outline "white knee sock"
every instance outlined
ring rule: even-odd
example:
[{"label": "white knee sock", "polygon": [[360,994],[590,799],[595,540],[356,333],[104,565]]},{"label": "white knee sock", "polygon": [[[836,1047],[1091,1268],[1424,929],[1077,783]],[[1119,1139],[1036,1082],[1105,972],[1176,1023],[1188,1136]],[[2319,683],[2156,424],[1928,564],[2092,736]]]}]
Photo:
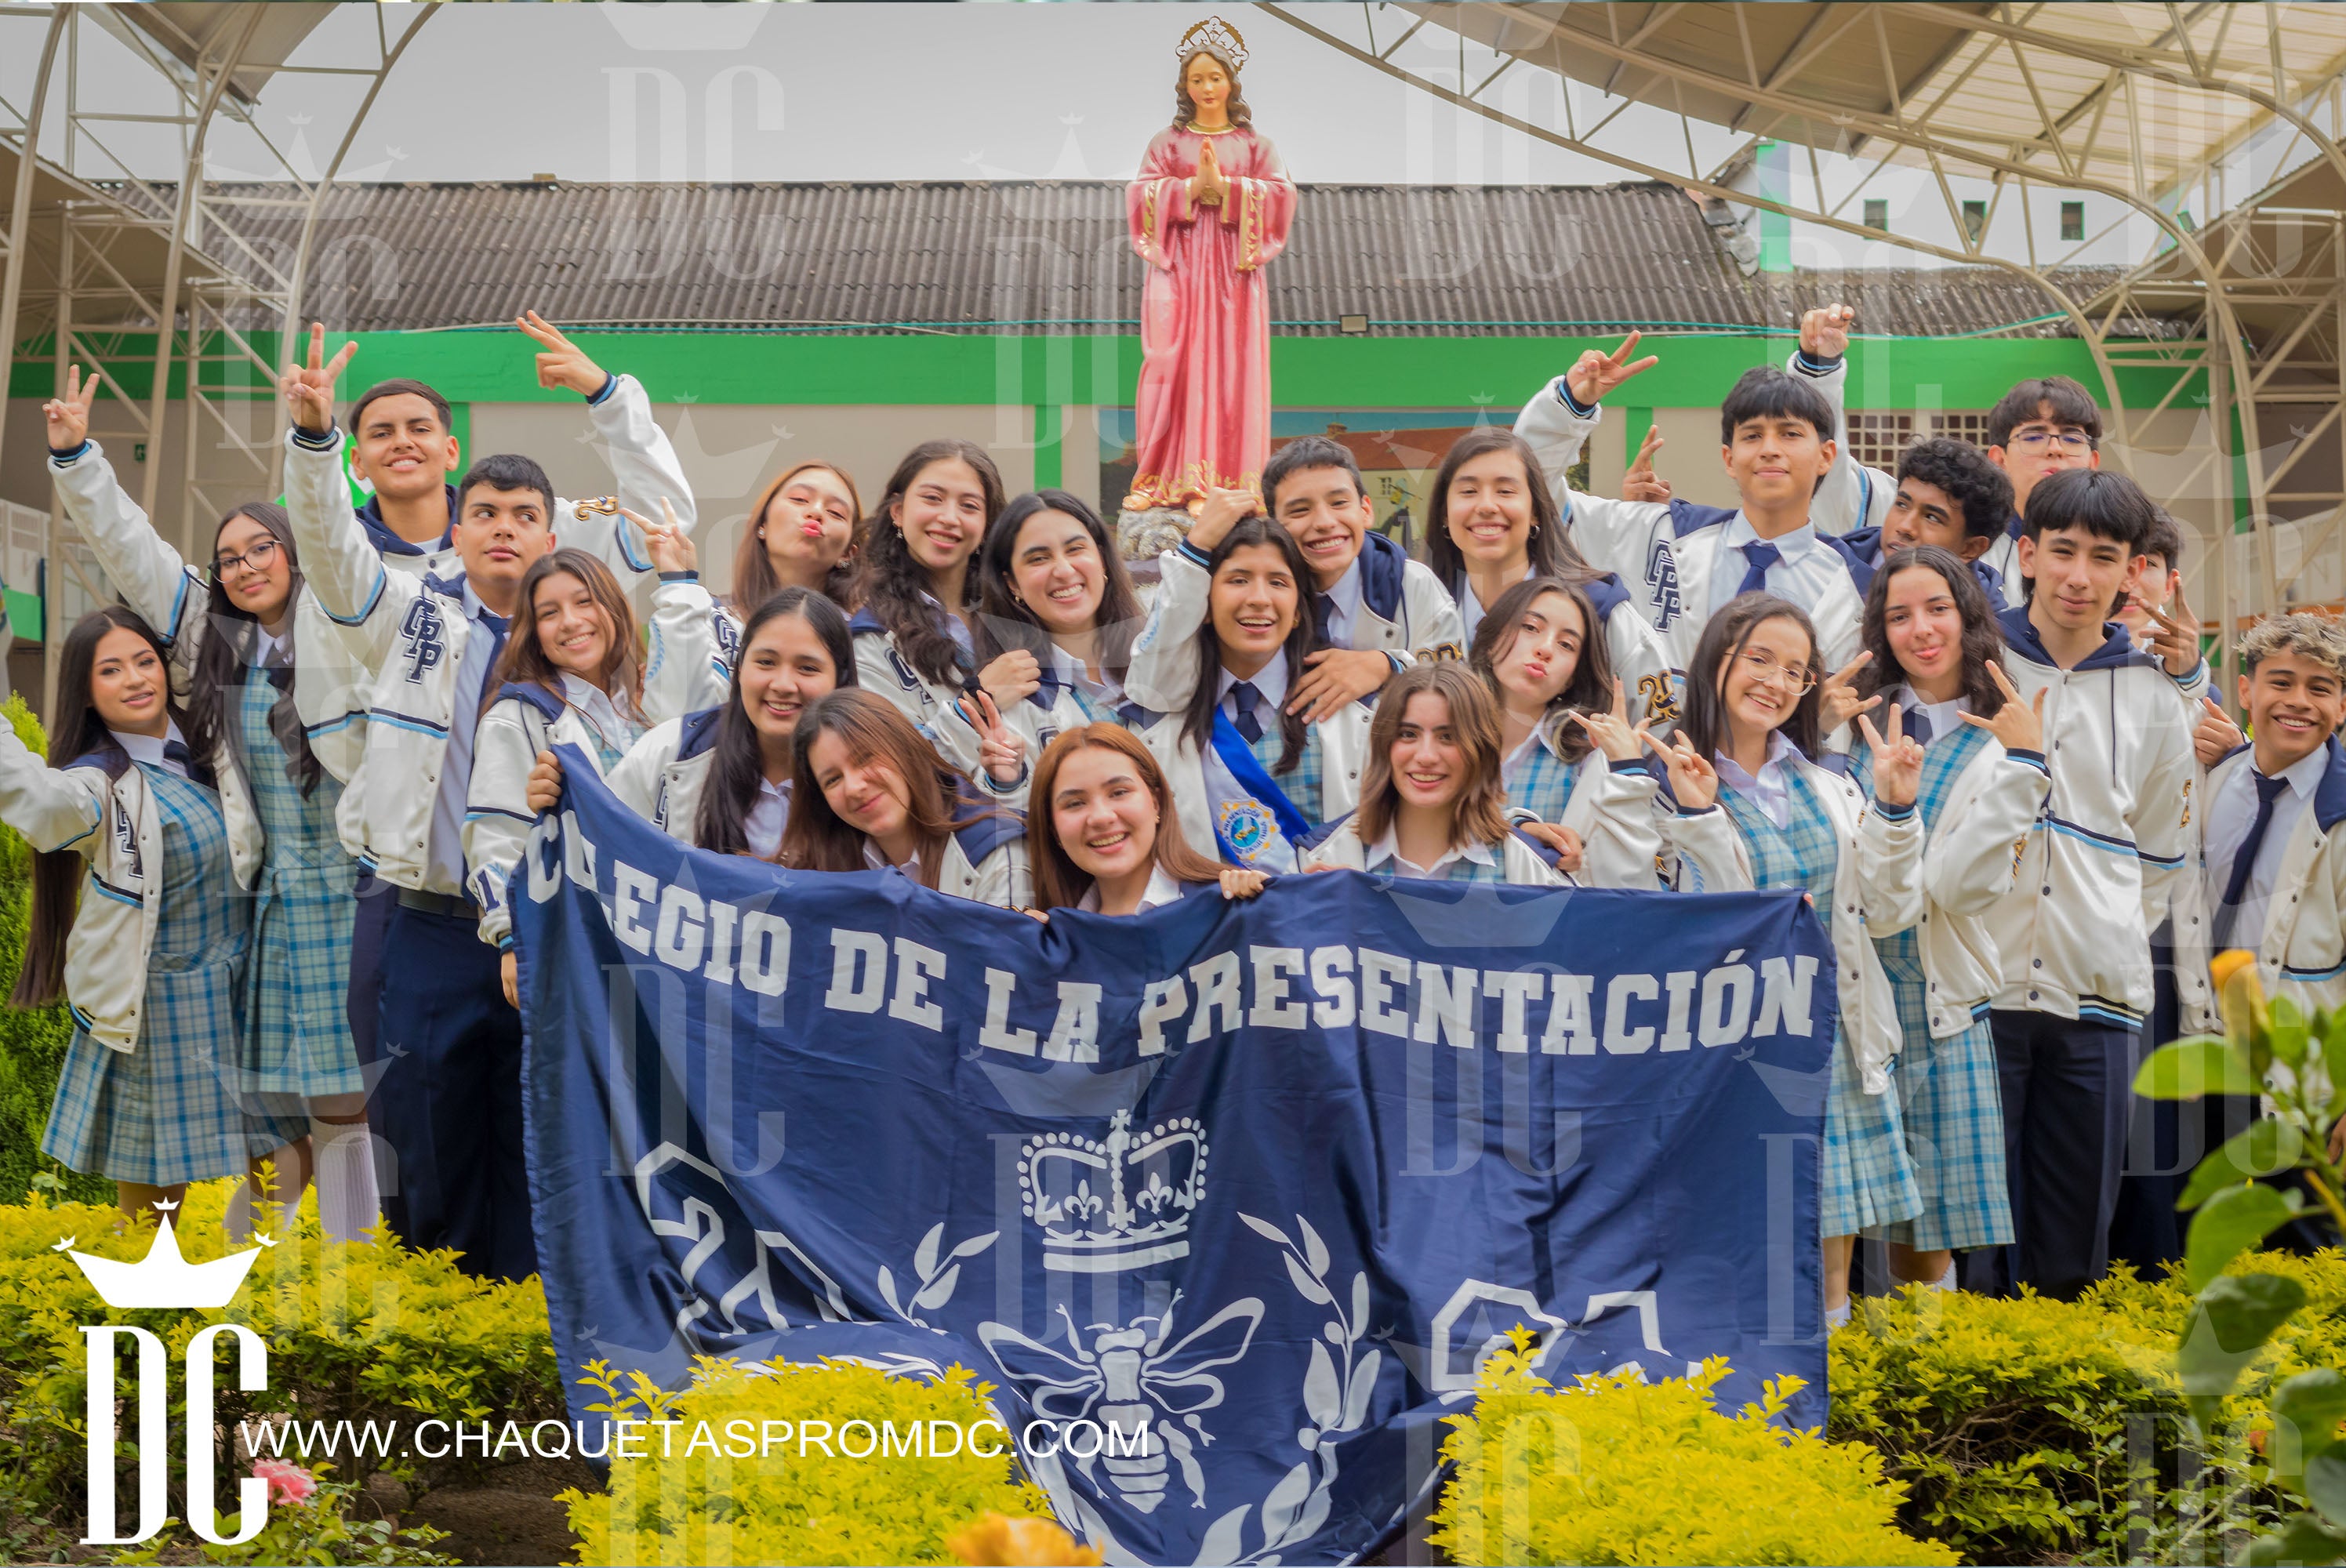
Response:
[{"label": "white knee sock", "polygon": [[378,1223],[380,1212],[371,1131],[365,1123],[331,1123],[312,1117],[309,1123],[321,1224],[329,1240],[365,1241],[367,1231]]},{"label": "white knee sock", "polygon": [[1826,1325],[1829,1329],[1847,1325],[1851,1321],[1852,1311],[1852,1303],[1847,1301],[1836,1308],[1828,1308],[1825,1314]]},{"label": "white knee sock", "polygon": [[1930,1282],[1930,1288],[1942,1292],[1953,1293],[1959,1289],[1954,1262],[1952,1256],[1947,1267],[1938,1278]]}]

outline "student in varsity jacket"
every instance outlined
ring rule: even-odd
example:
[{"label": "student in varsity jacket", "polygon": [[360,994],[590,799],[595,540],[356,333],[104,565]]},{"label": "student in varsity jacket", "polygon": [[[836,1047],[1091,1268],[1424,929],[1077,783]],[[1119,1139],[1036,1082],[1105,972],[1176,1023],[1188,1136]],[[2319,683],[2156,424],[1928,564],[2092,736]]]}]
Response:
[{"label": "student in varsity jacket", "polygon": [[[990,526],[978,556],[979,604],[973,624],[974,658],[992,674],[986,686],[1005,724],[1025,741],[1028,756],[1038,756],[1057,734],[1115,718],[1123,706],[1129,647],[1141,624],[1140,602],[1109,531],[1088,503],[1055,487],[1014,497]],[[958,704],[944,710],[924,727],[941,756],[964,774],[979,775],[979,734]],[[1003,803],[1024,809],[1028,800],[1027,780],[1023,777],[1002,795]]]},{"label": "student in varsity jacket", "polygon": [[[1329,437],[1314,435],[1290,442],[1273,453],[1262,473],[1263,510],[1295,537],[1308,567],[1319,639],[1286,703],[1310,723],[1323,720],[1350,703],[1373,694],[1393,672],[1419,659],[1462,657],[1465,637],[1454,601],[1431,568],[1411,558],[1402,545],[1373,529],[1373,509],[1350,450]],[[1164,712],[1185,706],[1196,668],[1190,644],[1206,617],[1207,559],[1230,525],[1258,508],[1249,492],[1234,490],[1210,493],[1186,541],[1160,557],[1160,582],[1146,627],[1134,647],[1127,685],[1137,700]]]},{"label": "student in varsity jacket", "polygon": [[1144,743],[1119,724],[1102,722],[1065,732],[1047,747],[1034,765],[1035,809],[1029,817],[1035,913],[1063,909],[1124,917],[1216,891],[1224,900],[1257,897],[1270,879],[1263,871],[1225,866],[1188,845],[1165,771]]},{"label": "student in varsity jacket", "polygon": [[[463,841],[468,890],[481,911],[480,937],[501,952],[502,986],[509,1004],[519,1007],[507,881],[520,863],[537,815],[528,805],[528,779],[537,759],[559,745],[576,746],[601,776],[617,768],[653,721],[681,716],[646,708],[636,624],[622,590],[603,564],[586,553],[561,547],[538,559],[524,575],[517,596],[520,609],[491,680],[495,693],[477,723]],[[671,647],[691,656],[690,641],[708,636],[709,597],[696,581],[692,544],[672,525],[647,531],[647,547],[664,580],[655,597],[658,616],[668,620]],[[711,667],[705,650],[689,660],[703,672]]]},{"label": "student in varsity jacket", "polygon": [[1640,733],[1628,723],[1625,685],[1612,674],[1605,638],[1589,634],[1598,617],[1583,586],[1537,575],[1508,589],[1481,619],[1468,665],[1490,687],[1500,733],[1500,782],[1510,820],[1551,825],[1555,835],[1529,830],[1563,853],[1561,867],[1584,885],[1645,891],[1654,890],[1659,841],[1654,818],[1657,780]]},{"label": "student in varsity jacket", "polygon": [[[1628,585],[1637,608],[1659,632],[1673,667],[1683,672],[1708,619],[1745,592],[1764,591],[1797,606],[1813,622],[1826,668],[1839,670],[1857,650],[1859,618],[1872,572],[1811,515],[1815,499],[1835,460],[1838,418],[1811,368],[1756,368],[1741,376],[1721,406],[1722,459],[1742,504],[1733,514],[1681,502],[1637,503],[1573,493],[1565,475],[1602,416],[1602,398],[1658,360],[1631,360],[1639,337],[1633,333],[1614,354],[1587,350],[1574,369],[1531,398],[1514,427],[1529,443],[1547,480],[1567,501],[1566,524],[1582,555]],[[1822,374],[1841,374],[1838,361]]]},{"label": "student in varsity jacket", "polygon": [[981,446],[954,437],[921,443],[899,463],[872,516],[865,523],[855,585],[860,605],[851,619],[861,687],[893,702],[915,726],[933,728],[951,711],[974,674],[1004,709],[1021,697],[1016,662],[999,658],[981,671],[975,663],[966,614],[975,606],[978,581],[971,563],[1005,498],[999,473]]},{"label": "student in varsity jacket", "polygon": [[541,468],[525,457],[494,456],[476,463],[460,487],[452,538],[463,572],[454,579],[389,571],[350,507],[339,466],[344,436],[332,427],[333,383],[356,345],[322,362],[322,329],[313,329],[307,365],[288,369],[280,387],[293,415],[288,458],[288,507],[309,585],[359,656],[375,668],[364,757],[352,788],[362,796],[362,862],[398,891],[382,948],[382,972],[400,983],[378,988],[381,1043],[392,1060],[374,1095],[382,1130],[397,1161],[397,1197],[385,1182],[385,1217],[412,1246],[457,1247],[469,1271],[517,1280],[536,1266],[521,1144],[519,1021],[503,997],[495,952],[478,941],[479,909],[464,892],[463,834],[477,722],[524,575],[566,524]]},{"label": "student in varsity jacket", "polygon": [[[808,705],[858,680],[845,616],[827,596],[794,585],[771,596],[750,615],[742,631],[742,648],[722,704],[658,723],[606,777],[615,796],[670,836],[719,853],[751,855],[772,861],[779,852],[793,786],[795,726]],[[550,752],[541,752],[530,774],[526,807],[533,817],[556,808],[563,784],[560,761]]]},{"label": "student in varsity jacket", "polygon": [[1574,880],[1556,868],[1556,852],[1508,823],[1501,772],[1497,707],[1480,677],[1455,660],[1414,665],[1388,682],[1372,718],[1359,806],[1303,857],[1306,871],[1349,870],[1384,876],[1485,884],[1558,886]]},{"label": "student in varsity jacket", "polygon": [[1664,640],[1635,608],[1620,577],[1585,561],[1565,527],[1556,500],[1529,444],[1507,428],[1489,426],[1469,432],[1454,443],[1434,477],[1429,504],[1428,553],[1431,568],[1455,594],[1464,634],[1471,643],[1485,613],[1512,586],[1535,575],[1577,583],[1595,606],[1614,673],[1623,680],[1638,720],[1667,729],[1679,715],[1680,685]]},{"label": "student in varsity jacket", "polygon": [[[804,711],[794,735],[793,790],[779,861],[791,870],[835,873],[894,871],[926,888],[1005,909],[1025,910],[1034,901],[1023,817],[977,790],[964,775],[940,763],[926,739],[892,704],[869,690],[849,688],[818,698]],[[980,710],[986,763],[1000,777],[1025,771],[1022,741],[1002,727],[987,694],[964,698]]]},{"label": "student in varsity jacket", "polygon": [[1842,541],[1865,565],[1878,572],[1886,555],[1925,545],[1948,551],[1969,566],[1993,614],[2008,609],[2002,575],[1984,560],[2011,514],[2011,486],[2001,470],[1971,443],[1949,438],[1934,438],[1912,443],[1901,454],[1891,503],[1882,522],[1847,532]]},{"label": "student in varsity jacket", "polygon": [[1148,744],[1171,780],[1185,834],[1193,844],[1215,846],[1228,863],[1278,874],[1293,871],[1320,827],[1351,810],[1357,798],[1370,716],[1363,703],[1348,703],[1324,722],[1310,723],[1286,699],[1314,641],[1309,569],[1292,535],[1258,514],[1235,521],[1208,556],[1206,620],[1191,639],[1194,669],[1185,704],[1168,713],[1146,708],[1139,693],[1120,717]]},{"label": "student in varsity jacket", "polygon": [[[364,737],[364,674],[303,582],[284,510],[265,502],[233,509],[217,526],[201,575],[158,534],[120,485],[87,425],[98,382],[70,370],[64,396],[46,404],[51,470],[61,503],[124,597],[165,640],[175,682],[185,693],[189,745],[218,773],[234,773],[239,788],[222,791],[235,842],[258,833],[262,850],[240,880],[251,893],[252,948],[242,972],[242,1029],[234,1064],[240,1093],[306,1119],[308,1135],[296,1142],[279,1201],[293,1203],[314,1169],[321,1222],[330,1238],[362,1242],[380,1217],[361,1063],[346,1024],[346,992],[354,915],[355,865],[338,840],[338,806]],[[232,1198],[231,1229],[247,1229],[245,1189]]]},{"label": "student in varsity jacket", "polygon": [[[2000,1072],[2017,1242],[2011,1257],[1974,1252],[1966,1262],[1966,1283],[1994,1289],[2025,1281],[2046,1294],[2072,1297],[2103,1274],[2127,1140],[2133,1062],[2154,989],[2149,939],[2188,864],[2194,763],[2191,731],[2176,684],[2198,661],[2196,638],[2178,638],[2167,664],[2137,649],[2129,633],[2107,619],[2140,554],[2155,506],[2129,479],[2080,468],[2045,478],[2031,494],[2018,564],[2033,583],[2026,603],[2003,616],[2005,670],[2023,702],[2045,693],[2043,720],[2053,786],[2044,813],[2020,848],[2020,881],[1993,917],[2004,974],[1991,1018]],[[2188,1012],[2205,1003],[2206,973],[2178,972],[2180,1003]]]}]

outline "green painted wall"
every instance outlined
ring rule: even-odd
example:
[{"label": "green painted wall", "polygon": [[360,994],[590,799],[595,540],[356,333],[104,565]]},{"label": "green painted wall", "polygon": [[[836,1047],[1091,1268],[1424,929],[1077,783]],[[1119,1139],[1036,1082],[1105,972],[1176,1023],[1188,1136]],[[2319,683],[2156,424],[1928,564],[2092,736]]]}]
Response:
[{"label": "green painted wall", "polygon": [[[1128,405],[1140,361],[1137,337],[872,336],[643,331],[577,333],[578,342],[605,365],[635,372],[657,401],[722,403]],[[1273,383],[1282,407],[1514,407],[1590,346],[1612,347],[1617,340],[1571,337],[1273,338]],[[1852,348],[1851,403],[1866,409],[1986,408],[2014,382],[2031,374],[2068,373],[2099,392],[2099,378],[2086,345],[2073,340],[1862,338]],[[343,380],[346,392],[396,375],[424,379],[457,402],[554,401],[573,395],[537,387],[528,341],[508,331],[356,334],[361,348]],[[1783,333],[1647,334],[1644,346],[1662,361],[1633,384],[1641,408],[1713,405],[1737,375],[1752,365],[1780,362],[1791,346]],[[53,393],[49,345],[26,343],[11,369],[10,397],[42,399]],[[117,334],[118,374],[135,397],[151,387],[151,335]],[[2120,372],[2127,404],[2143,408],[2159,401],[2170,373],[2146,368]],[[2205,402],[2197,386],[2178,397],[2178,407]],[[273,353],[273,334],[256,334],[255,348]]]}]

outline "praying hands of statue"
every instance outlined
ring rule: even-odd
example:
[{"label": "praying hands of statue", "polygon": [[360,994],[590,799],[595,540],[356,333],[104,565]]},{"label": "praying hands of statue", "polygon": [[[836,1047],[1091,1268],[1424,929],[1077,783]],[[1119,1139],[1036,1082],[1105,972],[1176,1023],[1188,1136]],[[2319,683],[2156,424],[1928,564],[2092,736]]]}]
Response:
[{"label": "praying hands of statue", "polygon": [[1200,148],[1198,170],[1188,182],[1188,193],[1194,203],[1203,206],[1220,206],[1228,193],[1228,182],[1219,168],[1212,142],[1207,141]]}]

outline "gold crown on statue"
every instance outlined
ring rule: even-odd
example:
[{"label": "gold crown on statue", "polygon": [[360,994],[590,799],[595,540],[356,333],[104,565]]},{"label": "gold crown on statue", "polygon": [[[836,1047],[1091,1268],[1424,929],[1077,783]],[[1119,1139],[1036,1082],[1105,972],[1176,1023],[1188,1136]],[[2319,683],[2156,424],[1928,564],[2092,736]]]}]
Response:
[{"label": "gold crown on statue", "polygon": [[[97,1257],[72,1249],[74,1238],[67,1237],[51,1248],[66,1252],[108,1307],[117,1309],[224,1308],[234,1297],[261,1249],[255,1247],[200,1264],[188,1263],[180,1252],[170,1211],[178,1205],[158,1200],[159,1224],[147,1257],[136,1264]],[[257,1237],[265,1247],[276,1244],[263,1237]]]},{"label": "gold crown on statue", "polygon": [[1019,1169],[1023,1210],[1043,1232],[1045,1267],[1053,1271],[1084,1273],[1117,1272],[1187,1256],[1188,1219],[1203,1196],[1207,1148],[1204,1125],[1191,1117],[1175,1117],[1143,1132],[1132,1126],[1129,1111],[1117,1110],[1105,1142],[1058,1132],[1030,1138],[1020,1150]]},{"label": "gold crown on statue", "polygon": [[1222,19],[1217,16],[1193,25],[1184,34],[1177,50],[1178,58],[1185,64],[1191,56],[1200,50],[1210,51],[1236,71],[1243,68],[1248,56],[1242,37]]}]

